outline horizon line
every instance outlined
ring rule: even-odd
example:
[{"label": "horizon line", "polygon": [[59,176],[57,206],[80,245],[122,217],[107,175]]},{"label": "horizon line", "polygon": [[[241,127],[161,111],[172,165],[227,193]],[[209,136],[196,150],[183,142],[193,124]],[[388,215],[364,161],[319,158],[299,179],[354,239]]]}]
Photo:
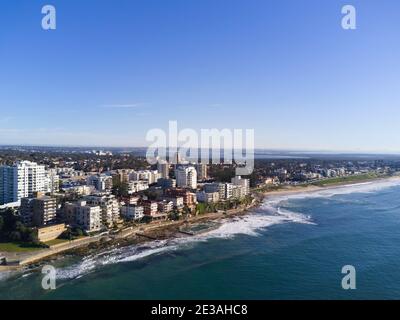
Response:
[{"label": "horizon line", "polygon": [[[363,150],[354,150],[324,149],[313,149],[281,148],[283,149],[276,148],[260,147],[255,147],[254,151],[284,152],[289,153],[298,153],[321,154],[359,154],[382,155],[400,155],[400,151],[395,151]],[[132,149],[147,149],[149,146],[126,146],[86,145],[72,145],[62,144],[58,145],[54,144],[45,144],[41,145],[35,144],[0,144],[0,148],[9,147],[9,148],[16,147],[29,147],[52,148],[86,148],[99,149],[97,148],[106,149],[125,149],[123,148]],[[203,148],[198,148],[196,149],[200,150]],[[224,148],[220,148],[220,150],[224,150]],[[216,150],[211,148],[210,148],[210,150]]]}]

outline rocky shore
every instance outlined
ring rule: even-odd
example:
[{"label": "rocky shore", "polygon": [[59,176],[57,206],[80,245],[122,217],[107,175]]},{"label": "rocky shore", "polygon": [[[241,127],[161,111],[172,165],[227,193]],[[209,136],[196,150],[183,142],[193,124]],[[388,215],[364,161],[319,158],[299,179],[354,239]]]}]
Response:
[{"label": "rocky shore", "polygon": [[89,237],[53,246],[47,249],[41,249],[36,251],[17,254],[18,253],[5,253],[9,265],[0,266],[0,272],[5,271],[13,271],[33,264],[42,263],[49,261],[61,255],[69,254],[83,256],[113,247],[119,247],[140,244],[153,240],[159,240],[170,239],[180,237],[186,237],[191,236],[181,232],[180,228],[205,222],[212,221],[220,221],[229,217],[233,217],[243,215],[256,208],[263,202],[264,198],[272,196],[299,193],[316,192],[314,191],[323,190],[358,184],[384,180],[391,181],[400,181],[400,176],[386,178],[372,179],[355,183],[339,183],[326,186],[316,186],[312,185],[304,186],[292,186],[284,187],[278,190],[263,192],[255,192],[252,194],[254,198],[253,202],[248,206],[241,206],[235,209],[204,214],[190,217],[184,220],[156,222],[127,228],[122,230],[116,234]]},{"label": "rocky shore", "polygon": [[113,247],[119,247],[140,244],[153,240],[159,240],[170,239],[180,237],[188,237],[191,235],[180,232],[180,228],[205,222],[212,221],[216,221],[245,214],[259,205],[262,201],[264,195],[260,193],[255,193],[253,202],[247,206],[239,206],[238,208],[199,215],[189,217],[184,220],[155,222],[135,227],[126,228],[115,234],[89,237],[68,242],[31,252],[19,253],[5,253],[8,263],[6,266],[0,266],[0,272],[5,271],[13,271],[21,269],[30,265],[42,264],[52,260],[60,256],[69,254],[74,255],[83,256]]}]

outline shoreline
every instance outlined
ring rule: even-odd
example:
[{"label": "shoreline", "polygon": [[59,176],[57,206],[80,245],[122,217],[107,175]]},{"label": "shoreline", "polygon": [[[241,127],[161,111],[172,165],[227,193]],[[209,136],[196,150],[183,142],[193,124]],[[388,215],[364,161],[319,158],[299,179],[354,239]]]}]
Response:
[{"label": "shoreline", "polygon": [[311,193],[323,190],[338,189],[336,188],[344,187],[360,185],[377,182],[388,181],[400,181],[400,175],[395,175],[397,176],[380,177],[351,182],[343,182],[333,183],[329,185],[325,186],[307,185],[291,186],[283,187],[282,189],[269,191],[261,192],[265,198],[270,196],[283,195],[287,195],[301,193]]},{"label": "shoreline", "polygon": [[368,179],[363,181],[335,183],[327,186],[304,185],[296,186],[287,186],[279,190],[265,191],[253,191],[252,194],[254,198],[253,202],[249,205],[245,207],[240,207],[222,212],[207,213],[200,215],[190,217],[185,220],[162,222],[134,227],[129,227],[122,230],[117,234],[88,237],[67,242],[52,246],[46,249],[40,249],[34,252],[18,253],[12,253],[10,252],[3,254],[8,258],[9,264],[0,266],[0,272],[18,271],[30,266],[53,260],[63,255],[69,254],[81,256],[85,256],[93,251],[103,250],[113,246],[126,246],[145,243],[151,241],[169,239],[185,236],[190,237],[190,235],[182,233],[179,229],[183,226],[188,226],[211,221],[220,221],[226,218],[232,218],[246,214],[251,211],[260,207],[264,200],[269,197],[302,193],[309,193],[349,186],[384,181],[400,181],[400,176],[393,176]]},{"label": "shoreline", "polygon": [[190,217],[184,220],[152,223],[135,227],[128,227],[113,235],[108,235],[88,237],[58,244],[45,249],[38,249],[37,251],[21,253],[6,252],[1,254],[6,256],[9,264],[5,265],[0,265],[0,272],[13,271],[17,271],[29,266],[53,260],[60,256],[68,254],[77,255],[86,255],[92,251],[106,249],[115,245],[120,246],[132,245],[145,243],[154,240],[160,240],[176,238],[177,235],[190,237],[190,235],[180,232],[180,227],[185,226],[212,221],[216,221],[234,217],[246,214],[251,210],[257,208],[264,198],[255,194],[255,198],[251,204],[245,207],[243,206],[225,211],[214,212]]}]

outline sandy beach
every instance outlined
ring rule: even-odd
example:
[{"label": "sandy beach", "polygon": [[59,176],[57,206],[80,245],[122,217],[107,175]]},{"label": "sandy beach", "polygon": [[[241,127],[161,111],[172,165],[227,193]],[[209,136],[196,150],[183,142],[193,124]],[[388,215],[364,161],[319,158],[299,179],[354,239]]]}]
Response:
[{"label": "sandy beach", "polygon": [[356,182],[349,182],[337,183],[327,186],[317,186],[313,185],[299,186],[292,186],[282,187],[282,189],[264,192],[263,193],[264,197],[268,197],[280,195],[286,195],[300,193],[310,193],[319,191],[324,190],[334,189],[342,187],[353,186],[357,185],[368,184],[377,182],[388,181],[400,182],[400,176],[393,176],[391,177],[379,178],[362,181]]}]

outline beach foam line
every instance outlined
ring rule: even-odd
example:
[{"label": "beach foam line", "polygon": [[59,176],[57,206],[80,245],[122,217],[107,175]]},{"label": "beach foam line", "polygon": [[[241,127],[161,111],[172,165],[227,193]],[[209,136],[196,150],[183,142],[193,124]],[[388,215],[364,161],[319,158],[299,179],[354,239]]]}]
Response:
[{"label": "beach foam line", "polygon": [[187,237],[177,238],[166,240],[159,240],[153,241],[140,245],[135,245],[119,248],[115,248],[111,250],[86,257],[80,262],[68,267],[57,269],[57,279],[77,279],[93,272],[98,268],[111,264],[131,262],[172,251],[189,249],[197,243],[206,241],[217,238],[224,239],[229,239],[238,235],[259,236],[258,231],[273,225],[292,222],[310,224],[310,218],[301,214],[282,209],[270,214],[265,212],[261,213],[253,213],[245,216],[225,219],[219,228],[198,235]]},{"label": "beach foam line", "polygon": [[[259,236],[259,231],[274,225],[286,223],[315,224],[309,216],[283,208],[281,202],[291,199],[296,199],[326,197],[331,197],[335,195],[354,193],[367,193],[380,191],[380,190],[400,185],[400,180],[385,180],[379,181],[361,183],[312,191],[308,191],[290,194],[279,194],[268,196],[260,207],[253,212],[244,216],[224,219],[220,227],[204,233],[189,237],[185,237],[166,240],[160,240],[153,241],[140,245],[134,245],[120,248],[116,248],[84,257],[81,261],[70,266],[57,269],[57,279],[77,279],[89,274],[102,267],[111,264],[132,262],[173,251],[187,249],[200,242],[204,242],[215,238],[228,239],[233,238],[239,235],[255,236]],[[10,275],[0,275],[0,280]]]},{"label": "beach foam line", "polygon": [[327,198],[332,197],[338,195],[342,195],[356,193],[375,193],[382,190],[394,187],[400,185],[400,179],[389,179],[391,180],[373,181],[360,183],[341,186],[322,188],[322,189],[307,191],[302,191],[294,193],[280,194],[275,194],[269,195],[268,194],[261,207],[263,209],[267,209],[271,206],[276,207],[282,202],[291,199],[319,198]]},{"label": "beach foam line", "polygon": [[0,281],[6,280],[7,279],[13,275],[14,273],[11,271],[4,271],[0,272]]}]

